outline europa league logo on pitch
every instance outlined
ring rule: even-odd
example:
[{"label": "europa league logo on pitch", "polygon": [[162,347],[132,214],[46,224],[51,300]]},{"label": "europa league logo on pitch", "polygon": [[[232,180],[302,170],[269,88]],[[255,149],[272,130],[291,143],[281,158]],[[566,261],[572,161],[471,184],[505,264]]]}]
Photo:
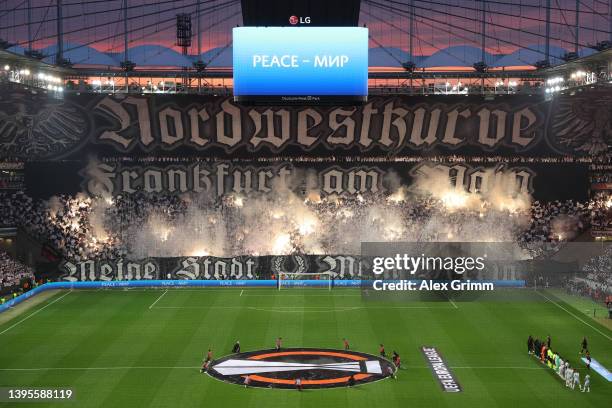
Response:
[{"label": "europa league logo on pitch", "polygon": [[300,17],[293,15],[289,17],[289,22],[291,25],[304,24],[310,24],[311,19],[309,18],[311,17]]}]

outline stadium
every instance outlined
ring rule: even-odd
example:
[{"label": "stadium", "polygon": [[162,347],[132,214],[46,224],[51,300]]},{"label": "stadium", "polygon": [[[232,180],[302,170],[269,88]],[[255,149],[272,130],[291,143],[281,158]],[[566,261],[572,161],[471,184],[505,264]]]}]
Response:
[{"label": "stadium", "polygon": [[612,0],[8,0],[0,3],[0,407],[377,407],[606,407],[612,397]]}]

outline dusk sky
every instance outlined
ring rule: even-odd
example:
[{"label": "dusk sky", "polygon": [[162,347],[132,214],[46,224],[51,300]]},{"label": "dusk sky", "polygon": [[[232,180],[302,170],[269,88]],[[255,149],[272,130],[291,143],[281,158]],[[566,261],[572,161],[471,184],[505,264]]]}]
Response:
[{"label": "dusk sky", "polygon": [[[414,40],[415,55],[429,55],[442,48],[455,45],[480,46],[480,32],[479,12],[482,2],[471,0],[434,0],[430,1],[415,1],[416,26]],[[103,52],[123,52],[122,0],[64,0],[64,22],[65,42],[73,44],[87,44]],[[520,46],[539,45],[544,43],[545,0],[514,0],[506,2],[488,1],[487,51],[495,54],[512,52]],[[128,12],[129,47],[145,44],[157,44],[175,48],[175,15],[181,12],[192,13],[195,34],[195,0],[127,0],[130,8]],[[370,46],[398,47],[408,51],[408,36],[409,18],[397,10],[382,10],[380,4],[407,10],[408,0],[391,1],[376,0],[372,2],[362,1],[360,23],[369,26],[372,39]],[[201,0],[202,11],[216,6],[217,10],[208,11],[201,17],[202,35],[202,51],[226,45],[231,41],[231,28],[242,23],[240,1],[216,0]],[[580,24],[583,28],[580,32],[580,47],[610,38],[607,0],[583,0],[581,4]],[[0,0],[0,38],[27,47],[27,0]],[[34,38],[34,48],[41,48],[56,43],[56,0],[30,0],[32,7],[32,34]],[[552,43],[572,51],[574,42],[575,0],[552,0]],[[196,37],[189,54],[197,54]]]}]

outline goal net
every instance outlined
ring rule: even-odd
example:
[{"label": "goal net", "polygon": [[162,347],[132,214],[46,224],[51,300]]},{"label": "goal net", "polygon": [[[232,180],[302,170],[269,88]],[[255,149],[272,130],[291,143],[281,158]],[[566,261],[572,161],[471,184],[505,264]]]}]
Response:
[{"label": "goal net", "polygon": [[278,290],[297,287],[319,288],[330,290],[332,289],[333,285],[334,274],[330,272],[316,273],[298,273],[280,272],[277,276],[277,284]]}]

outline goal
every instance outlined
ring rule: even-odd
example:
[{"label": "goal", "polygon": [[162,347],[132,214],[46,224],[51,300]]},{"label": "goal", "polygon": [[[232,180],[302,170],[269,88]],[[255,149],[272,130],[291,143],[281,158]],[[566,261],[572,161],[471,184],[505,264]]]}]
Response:
[{"label": "goal", "polygon": [[334,274],[330,272],[316,273],[298,273],[280,272],[277,276],[277,284],[278,290],[290,288],[302,287],[315,288],[322,288],[330,290],[334,287]]}]

